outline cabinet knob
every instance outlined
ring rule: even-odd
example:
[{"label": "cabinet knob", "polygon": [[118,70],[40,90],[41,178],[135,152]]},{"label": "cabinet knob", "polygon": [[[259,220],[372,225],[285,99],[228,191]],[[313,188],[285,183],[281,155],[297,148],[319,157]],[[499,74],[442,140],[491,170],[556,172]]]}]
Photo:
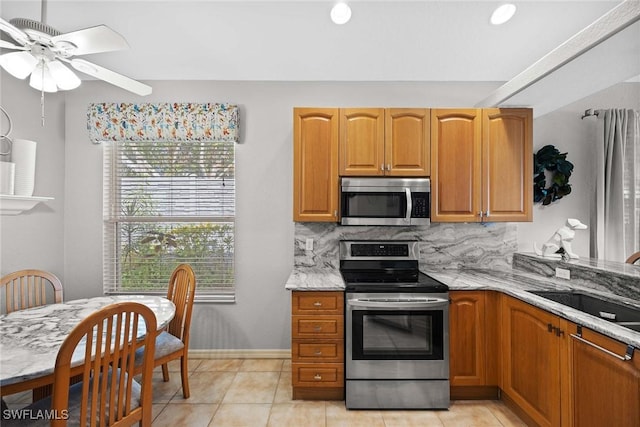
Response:
[{"label": "cabinet knob", "polygon": [[382,171],[384,171],[385,170],[384,165],[385,164],[381,164],[380,169]]},{"label": "cabinet knob", "polygon": [[318,380],[316,381],[322,380],[322,376],[319,374],[315,374],[314,376],[314,380]]},{"label": "cabinet knob", "polygon": [[479,213],[478,211],[478,215],[482,220],[483,216],[483,212],[481,210]]},{"label": "cabinet knob", "polygon": [[387,164],[386,169],[388,171],[392,170],[391,169],[391,168],[390,164]]},{"label": "cabinet knob", "polygon": [[323,304],[319,301],[317,301],[312,304],[316,307],[321,307],[322,305]]}]

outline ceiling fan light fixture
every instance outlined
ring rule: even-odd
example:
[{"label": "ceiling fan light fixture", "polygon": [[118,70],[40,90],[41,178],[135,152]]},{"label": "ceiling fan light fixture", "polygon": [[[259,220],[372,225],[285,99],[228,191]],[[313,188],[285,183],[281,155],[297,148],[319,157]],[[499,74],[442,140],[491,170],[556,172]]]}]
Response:
[{"label": "ceiling fan light fixture", "polygon": [[509,3],[507,3],[502,5],[495,9],[491,16],[490,21],[493,25],[500,25],[505,23],[511,19],[514,15],[516,11],[516,5]]},{"label": "ceiling fan light fixture", "polygon": [[57,92],[57,87],[55,82],[51,74],[47,65],[44,61],[40,61],[36,66],[34,70],[31,74],[29,85],[36,90],[50,93]]},{"label": "ceiling fan light fixture", "polygon": [[47,64],[50,73],[57,87],[62,90],[71,90],[76,88],[81,85],[81,81],[75,73],[74,73],[67,67],[59,61],[55,60],[51,61]]},{"label": "ceiling fan light fixture", "polygon": [[19,79],[24,79],[32,73],[39,61],[30,53],[25,51],[20,52],[13,52],[1,55],[0,56],[0,66],[13,76]]},{"label": "ceiling fan light fixture", "polygon": [[351,8],[345,2],[340,2],[335,4],[331,10],[330,14],[332,21],[336,24],[341,25],[346,23],[350,20],[351,16]]}]

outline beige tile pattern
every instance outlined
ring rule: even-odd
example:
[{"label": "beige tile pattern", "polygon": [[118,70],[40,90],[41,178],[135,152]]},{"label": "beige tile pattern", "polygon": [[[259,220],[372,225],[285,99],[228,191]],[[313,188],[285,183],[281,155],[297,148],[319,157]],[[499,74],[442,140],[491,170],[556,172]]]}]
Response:
[{"label": "beige tile pattern", "polygon": [[[347,410],[342,402],[304,401],[292,400],[291,383],[291,360],[273,359],[194,359],[189,362],[191,397],[185,400],[182,396],[178,362],[169,363],[171,381],[164,383],[160,368],[153,372],[153,427],[175,426],[180,427],[300,427],[342,427],[414,427],[525,427],[524,423],[500,401],[453,401],[448,411],[433,411],[425,410],[405,411]],[[30,392],[4,397],[11,410],[25,406],[30,400]]]}]

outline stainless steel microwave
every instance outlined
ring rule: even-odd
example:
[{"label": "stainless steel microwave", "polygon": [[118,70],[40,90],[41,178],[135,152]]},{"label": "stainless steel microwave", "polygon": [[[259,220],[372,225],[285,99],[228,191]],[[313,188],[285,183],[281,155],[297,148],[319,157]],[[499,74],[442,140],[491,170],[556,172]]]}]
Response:
[{"label": "stainless steel microwave", "polygon": [[388,225],[401,226],[430,224],[430,180],[426,178],[354,178],[342,177],[341,182],[340,200],[341,220],[341,225]]}]

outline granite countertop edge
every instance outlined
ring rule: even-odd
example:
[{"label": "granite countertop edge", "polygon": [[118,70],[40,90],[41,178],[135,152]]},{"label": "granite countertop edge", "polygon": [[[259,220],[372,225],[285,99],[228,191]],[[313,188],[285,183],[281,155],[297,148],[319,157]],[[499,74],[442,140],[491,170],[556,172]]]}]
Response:
[{"label": "granite countertop edge", "polygon": [[[447,270],[431,271],[423,270],[423,272],[449,286],[449,290],[489,290],[502,292],[513,297],[578,324],[635,347],[640,350],[640,333],[574,309],[528,292],[528,290],[579,290],[613,301],[625,303],[636,308],[640,308],[640,301],[575,285],[562,280],[514,270],[496,270],[470,269],[468,270]],[[285,290],[296,291],[344,291],[345,285],[339,271],[335,269],[316,267],[295,267],[285,285]]]}]

